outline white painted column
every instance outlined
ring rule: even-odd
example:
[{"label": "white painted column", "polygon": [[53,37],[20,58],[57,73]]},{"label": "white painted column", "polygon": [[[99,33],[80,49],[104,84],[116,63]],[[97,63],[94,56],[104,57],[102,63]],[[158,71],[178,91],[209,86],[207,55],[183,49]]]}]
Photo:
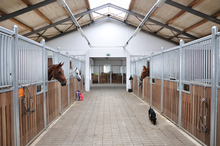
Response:
[{"label": "white painted column", "polygon": [[128,87],[131,87],[129,78],[130,76],[130,66],[131,68],[130,59],[130,54],[126,51],[127,56],[126,54],[127,58],[126,56],[126,91],[128,91]]},{"label": "white painted column", "polygon": [[90,71],[89,67],[90,69],[90,64],[89,51],[86,53],[85,60],[85,90],[86,92],[90,91],[90,77],[89,79],[90,75]]}]

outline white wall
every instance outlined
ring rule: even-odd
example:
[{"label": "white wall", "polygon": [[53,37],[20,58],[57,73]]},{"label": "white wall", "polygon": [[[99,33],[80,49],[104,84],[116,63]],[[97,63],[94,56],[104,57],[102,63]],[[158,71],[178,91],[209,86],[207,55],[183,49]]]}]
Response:
[{"label": "white wall", "polygon": [[90,87],[89,83],[91,78],[90,75],[91,71],[90,58],[93,57],[106,57],[106,54],[111,54],[110,58],[111,57],[126,57],[126,59],[127,87],[130,83],[128,79],[130,75],[130,60],[132,56],[135,57],[146,55],[150,55],[151,52],[157,53],[160,52],[161,48],[168,49],[175,46],[175,45],[171,43],[150,35],[143,32],[139,32],[129,43],[125,50],[123,47],[122,47],[128,39],[133,33],[135,29],[126,25],[108,20],[108,21],[103,22],[84,28],[83,30],[91,43],[92,47],[90,48],[87,44],[86,40],[77,31],[55,39],[50,41],[46,42],[46,45],[55,48],[60,47],[62,52],[69,52],[70,55],[74,55],[85,59],[86,65],[86,91],[90,91]]}]

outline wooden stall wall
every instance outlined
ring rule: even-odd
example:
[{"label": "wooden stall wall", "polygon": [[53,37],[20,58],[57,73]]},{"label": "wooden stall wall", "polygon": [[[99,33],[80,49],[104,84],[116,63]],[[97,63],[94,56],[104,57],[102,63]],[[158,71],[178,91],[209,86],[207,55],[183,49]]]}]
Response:
[{"label": "wooden stall wall", "polygon": [[[211,107],[211,88],[209,87],[200,86],[196,85],[191,85],[191,90],[190,94],[182,92],[182,107],[181,122],[181,126],[189,132],[196,137],[201,141],[207,145],[211,144],[210,143],[210,119],[211,119],[210,115]],[[207,131],[204,133],[200,133],[197,128],[198,123],[199,119],[200,111],[200,107],[201,101],[204,96],[206,100],[208,104],[208,105],[207,124]],[[205,115],[205,103],[203,103],[202,110],[202,121]]]},{"label": "wooden stall wall", "polygon": [[64,86],[61,86],[61,111],[63,111],[68,105],[68,85]]},{"label": "wooden stall wall", "polygon": [[0,145],[3,146],[13,146],[14,144],[14,118],[13,113],[14,115],[13,108],[13,91],[9,91],[9,92],[0,93]]},{"label": "wooden stall wall", "polygon": [[179,92],[177,90],[177,82],[168,81],[164,80],[163,95],[163,114],[167,116],[169,118],[176,123],[178,123],[178,108],[179,96]]},{"label": "wooden stall wall", "polygon": [[123,74],[123,83],[126,84],[126,74]]},{"label": "wooden stall wall", "polygon": [[83,75],[83,89],[85,93],[85,79]]},{"label": "wooden stall wall", "polygon": [[219,144],[220,144],[220,89],[218,89],[217,92],[217,103],[218,101],[217,106],[217,136],[216,143]]},{"label": "wooden stall wall", "polygon": [[[36,86],[31,86],[27,88],[29,88],[31,96],[33,101],[33,105],[31,105],[30,96],[28,91],[26,87],[24,90],[24,96],[20,97],[19,98],[19,110],[20,128],[20,142],[21,146],[25,146],[26,145],[40,132],[44,129],[44,122],[43,103],[43,94],[36,95]],[[35,112],[29,112],[31,113],[26,112],[27,108],[28,108],[31,107],[30,110],[30,111],[34,110],[34,106],[35,108]]]},{"label": "wooden stall wall", "polygon": [[70,103],[73,103],[75,100],[75,85],[74,78],[70,78],[70,82],[69,86],[70,92],[69,90],[70,99]]},{"label": "wooden stall wall", "polygon": [[59,114],[59,82],[57,81],[55,82],[51,82],[46,85],[48,86],[47,89],[46,100],[47,116],[47,124],[51,123]]},{"label": "wooden stall wall", "polygon": [[154,79],[155,83],[152,84],[152,105],[159,110],[161,110],[161,80],[159,79]]},{"label": "wooden stall wall", "polygon": [[150,103],[150,78],[149,77],[145,77],[143,83],[144,81],[144,100],[149,103]]},{"label": "wooden stall wall", "polygon": [[122,83],[122,76],[119,74],[117,74],[113,73],[112,76],[112,83]]},{"label": "wooden stall wall", "polygon": [[75,78],[74,77],[75,86],[76,84],[75,91],[78,90],[79,90],[79,84],[77,79]]},{"label": "wooden stall wall", "polygon": [[83,92],[83,88],[82,87],[83,83],[83,79],[81,77],[81,81],[79,82],[80,86],[80,90],[82,94]]},{"label": "wooden stall wall", "polygon": [[133,80],[134,79],[130,80],[132,92],[134,92]]},{"label": "wooden stall wall", "polygon": [[[138,91],[139,89],[138,93],[139,91],[139,96],[142,100],[143,96],[142,98],[143,92],[143,86],[141,87],[140,88],[139,84],[137,85],[139,86]],[[137,80],[139,81],[139,79]],[[138,83],[139,83],[138,81],[137,84]]]},{"label": "wooden stall wall", "polygon": [[98,75],[96,75],[92,74],[92,77],[93,83],[98,83]]},{"label": "wooden stall wall", "polygon": [[137,94],[137,76],[134,76],[133,80],[134,82],[134,92],[133,90],[134,94],[138,95]]}]

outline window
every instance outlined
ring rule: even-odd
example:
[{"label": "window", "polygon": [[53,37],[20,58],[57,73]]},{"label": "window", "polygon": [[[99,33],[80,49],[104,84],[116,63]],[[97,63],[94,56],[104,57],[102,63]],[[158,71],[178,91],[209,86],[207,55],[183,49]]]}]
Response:
[{"label": "window", "polygon": [[104,65],[104,73],[109,73],[111,70],[111,66],[109,65]]},{"label": "window", "polygon": [[[123,8],[128,9],[130,4],[130,1],[132,0],[89,0],[91,10],[92,9],[102,5],[109,3],[116,5]],[[121,12],[123,11],[115,10],[117,9],[106,7],[108,8],[105,8],[95,12],[93,12],[93,16],[95,20],[96,19],[105,16],[103,15],[107,15],[110,14],[110,15],[121,19],[125,19],[124,18],[126,14],[127,13]]]}]

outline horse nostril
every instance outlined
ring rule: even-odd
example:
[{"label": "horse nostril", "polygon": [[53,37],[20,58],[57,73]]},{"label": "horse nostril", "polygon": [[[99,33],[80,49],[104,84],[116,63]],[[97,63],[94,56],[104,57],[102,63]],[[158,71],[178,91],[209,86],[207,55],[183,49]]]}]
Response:
[{"label": "horse nostril", "polygon": [[61,83],[62,86],[65,86],[67,84],[65,83]]}]

